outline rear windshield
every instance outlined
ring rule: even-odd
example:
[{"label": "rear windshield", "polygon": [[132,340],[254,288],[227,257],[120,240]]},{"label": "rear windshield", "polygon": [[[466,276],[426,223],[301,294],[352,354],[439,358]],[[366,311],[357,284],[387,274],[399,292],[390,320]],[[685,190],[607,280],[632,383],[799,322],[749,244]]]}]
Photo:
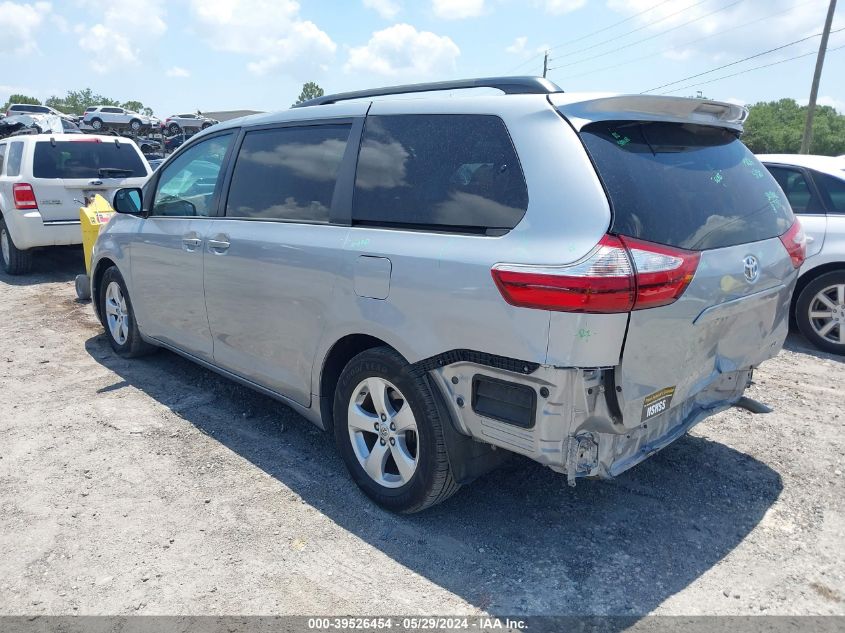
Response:
[{"label": "rear windshield", "polygon": [[76,141],[36,142],[32,175],[37,178],[59,178],[66,179],[143,177],[147,175],[146,167],[137,151],[129,143],[97,142],[86,141]]},{"label": "rear windshield", "polygon": [[790,206],[776,181],[732,132],[719,128],[690,124],[627,121],[590,123],[580,133],[608,192],[613,209],[612,232],[668,245],[694,250],[714,249],[771,238],[786,232],[794,220]]}]

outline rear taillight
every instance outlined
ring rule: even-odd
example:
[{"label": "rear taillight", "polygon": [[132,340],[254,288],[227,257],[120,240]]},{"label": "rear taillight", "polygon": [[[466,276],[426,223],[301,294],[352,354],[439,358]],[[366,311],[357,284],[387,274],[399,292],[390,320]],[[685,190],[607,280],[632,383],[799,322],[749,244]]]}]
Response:
[{"label": "rear taillight", "polygon": [[617,313],[668,305],[680,297],[694,276],[700,257],[699,253],[654,244],[630,238],[606,235],[585,259],[573,265],[554,266],[497,265],[490,271],[504,299],[515,306],[559,311],[593,313]]},{"label": "rear taillight", "polygon": [[623,236],[621,239],[627,248],[633,262],[636,278],[636,295],[634,309],[643,309],[671,304],[681,296],[691,281],[697,269],[701,253],[651,243]]},{"label": "rear taillight", "polygon": [[19,210],[27,210],[38,209],[38,207],[34,191],[31,185],[27,183],[15,183],[13,186],[13,196],[15,208]]},{"label": "rear taillight", "polygon": [[792,261],[794,268],[800,268],[806,258],[806,237],[802,227],[800,221],[796,218],[793,224],[787,232],[779,237],[789,255]]}]

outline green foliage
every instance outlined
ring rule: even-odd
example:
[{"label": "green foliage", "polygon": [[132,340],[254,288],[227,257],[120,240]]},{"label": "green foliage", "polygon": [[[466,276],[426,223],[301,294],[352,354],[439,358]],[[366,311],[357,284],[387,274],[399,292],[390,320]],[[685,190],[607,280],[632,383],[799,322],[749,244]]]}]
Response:
[{"label": "green foliage", "polygon": [[62,98],[56,96],[52,96],[44,103],[47,105],[67,114],[82,115],[87,107],[101,105],[116,106],[120,106],[120,102],[95,93],[90,88],[86,88],[78,91],[68,91],[66,96]]},{"label": "green foliage", "polygon": [[[778,101],[757,103],[749,108],[749,114],[742,139],[754,153],[799,153],[807,110],[806,106],[799,106],[794,99],[782,99]],[[845,116],[829,106],[817,106],[814,118],[814,129],[811,153],[825,155],[839,155],[845,153]]]},{"label": "green foliage", "polygon": [[153,110],[150,108],[143,105],[140,101],[131,100],[122,103],[120,107],[135,112],[149,116],[153,116]]},{"label": "green foliage", "polygon": [[297,100],[293,105],[296,105],[313,98],[324,96],[324,90],[319,85],[314,82],[308,82],[303,85],[302,90]]},{"label": "green foliage", "polygon": [[36,98],[21,94],[12,94],[2,108],[2,112],[5,113],[5,112],[11,104],[22,104],[41,105],[41,102]]}]

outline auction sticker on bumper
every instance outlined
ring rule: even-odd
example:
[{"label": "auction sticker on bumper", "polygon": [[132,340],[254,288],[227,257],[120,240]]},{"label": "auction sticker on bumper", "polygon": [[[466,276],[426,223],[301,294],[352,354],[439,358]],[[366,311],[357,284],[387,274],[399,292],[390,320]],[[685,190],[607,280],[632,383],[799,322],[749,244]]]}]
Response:
[{"label": "auction sticker on bumper", "polygon": [[645,421],[661,413],[669,408],[672,399],[675,392],[675,386],[671,386],[663,389],[647,396],[644,399],[641,422]]}]

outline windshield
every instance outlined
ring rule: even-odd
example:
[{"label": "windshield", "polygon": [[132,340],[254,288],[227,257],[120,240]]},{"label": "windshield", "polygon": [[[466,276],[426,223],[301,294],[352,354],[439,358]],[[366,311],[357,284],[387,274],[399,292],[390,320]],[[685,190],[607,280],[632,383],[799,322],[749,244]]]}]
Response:
[{"label": "windshield", "polygon": [[58,178],[67,179],[144,177],[148,174],[141,157],[131,144],[124,143],[81,141],[63,141],[51,142],[46,141],[36,143],[33,168],[33,175],[37,178]]},{"label": "windshield", "polygon": [[612,232],[668,245],[694,250],[714,249],[771,238],[785,233],[794,221],[792,211],[777,182],[732,132],[719,128],[690,124],[627,121],[591,123],[581,131],[581,136],[596,166],[609,195],[613,211]]}]

